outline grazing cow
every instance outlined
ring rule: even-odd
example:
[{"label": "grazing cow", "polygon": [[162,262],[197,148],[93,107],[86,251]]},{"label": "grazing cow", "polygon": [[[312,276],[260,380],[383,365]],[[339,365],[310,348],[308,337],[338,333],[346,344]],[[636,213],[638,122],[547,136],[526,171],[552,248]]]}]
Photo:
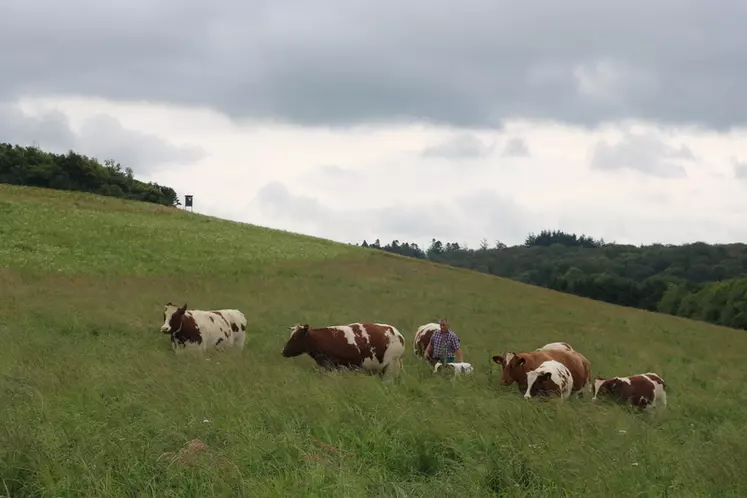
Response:
[{"label": "grazing cow", "polygon": [[594,396],[591,401],[596,401],[599,397],[611,399],[619,403],[627,403],[641,411],[658,406],[665,407],[667,403],[666,385],[660,376],[655,373],[646,373],[627,377],[616,377],[608,379],[597,377],[594,381]]},{"label": "grazing cow", "polygon": [[285,357],[294,357],[306,353],[314,359],[319,366],[329,370],[341,368],[377,373],[382,377],[389,371],[392,364],[396,364],[394,368],[402,371],[402,357],[406,349],[404,336],[394,327],[386,324],[357,322],[346,325],[331,326],[322,328],[312,328],[308,324],[291,326],[291,334],[280,354]]},{"label": "grazing cow", "polygon": [[467,374],[473,374],[473,367],[470,363],[464,362],[458,362],[448,363],[444,365],[439,361],[436,362],[433,373],[435,373],[442,367],[450,369],[454,375]]},{"label": "grazing cow", "polygon": [[527,374],[527,384],[528,386],[524,395],[525,400],[538,396],[558,396],[562,399],[568,399],[572,393],[573,383],[572,375],[569,369],[563,364],[555,360],[548,360],[541,363],[538,367]]},{"label": "grazing cow", "polygon": [[535,351],[550,350],[562,350],[572,352],[575,350],[566,342],[554,342],[552,343],[548,343]]},{"label": "grazing cow", "polygon": [[172,350],[177,351],[182,351],[189,348],[204,351],[209,348],[222,349],[232,346],[243,349],[246,337],[247,320],[241,311],[234,309],[213,310],[209,311],[192,309],[188,311],[186,302],[183,307],[179,307],[169,302],[164,308],[164,322],[160,330],[166,334],[171,334]]},{"label": "grazing cow", "polygon": [[[439,323],[427,323],[429,324],[422,325],[418,328],[413,339],[413,350],[415,355],[425,359],[425,352],[435,331],[439,331],[440,327]],[[434,364],[436,360],[431,359],[429,363]]]},{"label": "grazing cow", "polygon": [[585,386],[591,393],[591,386],[592,378],[590,362],[581,353],[554,349],[519,353],[510,352],[504,357],[495,354],[492,358],[494,362],[502,365],[501,384],[508,386],[516,382],[520,392],[525,392],[527,388],[527,373],[535,369],[543,362],[549,360],[556,360],[567,367],[573,378],[573,386],[572,391],[580,394]]}]

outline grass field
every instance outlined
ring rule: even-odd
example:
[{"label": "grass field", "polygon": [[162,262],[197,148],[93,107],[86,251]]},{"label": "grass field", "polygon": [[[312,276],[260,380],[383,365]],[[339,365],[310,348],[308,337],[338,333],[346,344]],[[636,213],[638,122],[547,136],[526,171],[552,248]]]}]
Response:
[{"label": "grass field", "polygon": [[[327,497],[644,496],[700,497],[747,496],[747,386],[747,337],[744,332],[587,300],[485,275],[317,239],[209,218],[173,209],[95,196],[0,186],[0,496],[86,497],[169,496]],[[671,385],[668,409],[658,414],[636,415],[622,407],[576,399],[566,403],[525,401],[515,389],[498,386],[499,371],[489,358],[500,351],[533,349],[551,341],[568,341],[590,359],[595,375],[611,376],[656,371]],[[319,373],[310,358],[282,359],[280,352],[291,325],[300,322],[323,325],[360,321],[382,321],[397,326],[408,340],[403,378],[390,384],[363,374]],[[247,347],[240,353],[174,356],[167,337],[160,333],[163,305],[169,301],[201,309],[238,307],[250,320]],[[413,356],[410,342],[418,325],[446,315],[461,338],[466,360],[475,365],[475,376],[452,383],[435,376]]]}]

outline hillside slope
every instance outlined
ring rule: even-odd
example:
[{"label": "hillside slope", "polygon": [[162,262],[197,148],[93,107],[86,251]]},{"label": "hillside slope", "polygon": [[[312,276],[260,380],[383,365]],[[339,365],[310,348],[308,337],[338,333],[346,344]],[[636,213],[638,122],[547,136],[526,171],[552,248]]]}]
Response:
[{"label": "hillside slope", "polygon": [[[219,220],[164,207],[90,195],[0,185],[0,495],[20,496],[424,496],[444,493],[450,496],[744,496],[747,491],[747,435],[745,423],[747,337],[743,332],[588,300],[490,276],[288,233]],[[669,409],[655,416],[636,416],[619,407],[579,400],[564,403],[523,401],[515,387],[500,387],[491,354],[533,348],[557,340],[568,341],[591,360],[595,374],[610,376],[656,371],[672,386]],[[310,358],[283,359],[279,354],[291,324],[327,325],[359,320],[383,321],[397,326],[408,339],[404,375],[400,383],[384,384],[375,377],[317,372]],[[163,306],[168,300],[196,308],[239,307],[249,319],[248,347],[239,354],[211,354],[208,359],[175,356],[160,331]],[[410,343],[416,326],[446,315],[461,338],[466,359],[476,366],[475,376],[450,384],[414,359]],[[197,438],[206,448],[179,455],[180,448]]]}]

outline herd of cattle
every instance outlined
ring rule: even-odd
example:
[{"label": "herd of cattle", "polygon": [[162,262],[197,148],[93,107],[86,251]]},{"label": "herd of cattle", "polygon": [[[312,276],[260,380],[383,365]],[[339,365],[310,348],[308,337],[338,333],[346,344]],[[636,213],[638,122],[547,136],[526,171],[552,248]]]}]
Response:
[{"label": "herd of cattle", "polygon": [[[591,366],[588,359],[565,342],[554,342],[528,352],[508,352],[504,356],[494,355],[491,359],[502,367],[501,384],[508,386],[516,383],[524,398],[556,396],[567,400],[574,392],[581,397],[585,389],[593,395],[592,400],[602,397],[629,404],[641,410],[666,405],[666,387],[661,377],[654,373],[604,379],[600,377],[592,378]],[[406,349],[406,339],[394,326],[378,323],[353,323],[346,325],[314,328],[305,323],[290,327],[290,335],[280,353],[286,358],[307,354],[322,368],[361,370],[383,376],[403,372],[402,359]],[[243,348],[246,340],[247,320],[241,311],[233,309],[207,311],[187,308],[187,303],[180,307],[169,302],[164,308],[164,321],[160,331],[170,335],[173,351],[178,352],[193,349],[204,351],[208,349],[222,350],[228,347]],[[425,357],[424,353],[434,333],[439,331],[439,323],[428,323],[418,328],[413,339],[414,354],[429,362],[436,372],[443,367],[448,367],[454,375],[471,374],[474,368],[468,362],[443,364]]]}]

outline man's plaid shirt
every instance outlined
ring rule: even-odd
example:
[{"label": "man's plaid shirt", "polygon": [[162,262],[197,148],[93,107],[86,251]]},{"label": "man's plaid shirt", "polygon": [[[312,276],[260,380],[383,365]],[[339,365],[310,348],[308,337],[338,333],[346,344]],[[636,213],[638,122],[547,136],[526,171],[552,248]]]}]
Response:
[{"label": "man's plaid shirt", "polygon": [[456,334],[449,330],[445,333],[437,329],[433,334],[430,341],[431,347],[431,357],[435,359],[439,359],[445,362],[448,360],[454,359],[456,350],[460,347],[460,341]]}]

